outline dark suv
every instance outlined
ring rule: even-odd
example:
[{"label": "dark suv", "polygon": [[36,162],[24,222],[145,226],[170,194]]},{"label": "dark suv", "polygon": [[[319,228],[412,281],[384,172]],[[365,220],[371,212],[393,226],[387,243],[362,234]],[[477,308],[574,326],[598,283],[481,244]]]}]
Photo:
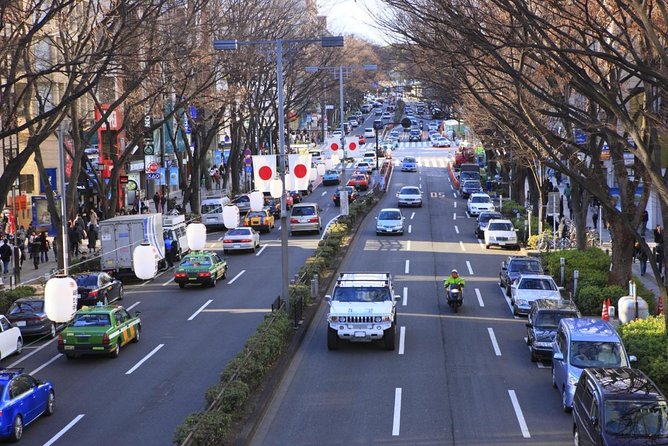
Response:
[{"label": "dark suv", "polygon": [[639,370],[630,368],[586,368],[581,375],[575,391],[573,403],[573,432],[575,445],[626,445],[630,446],[643,445],[668,445],[668,406],[665,398],[655,384]]},{"label": "dark suv", "polygon": [[535,362],[540,359],[551,359],[552,353],[552,344],[556,336],[556,331],[560,320],[564,318],[579,318],[581,316],[575,304],[570,301],[562,301],[550,299],[539,299],[534,301],[528,315],[528,320],[526,324],[527,330],[527,341],[531,354],[531,361]]},{"label": "dark suv", "polygon": [[501,270],[499,276],[499,283],[500,287],[504,288],[507,296],[511,295],[510,289],[513,282],[523,274],[545,274],[539,259],[530,257],[515,257],[511,256],[505,261],[501,263]]}]

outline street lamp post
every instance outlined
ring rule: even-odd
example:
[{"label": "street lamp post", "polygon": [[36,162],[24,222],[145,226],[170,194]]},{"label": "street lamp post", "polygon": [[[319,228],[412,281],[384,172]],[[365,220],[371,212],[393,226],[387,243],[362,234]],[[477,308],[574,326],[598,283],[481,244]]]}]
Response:
[{"label": "street lamp post", "polygon": [[285,305],[286,312],[290,318],[288,252],[288,233],[285,180],[285,138],[283,78],[283,44],[302,44],[318,42],[324,47],[342,47],[344,43],[344,36],[325,36],[320,38],[302,39],[285,39],[254,41],[222,40],[214,40],[213,45],[215,50],[236,51],[240,45],[271,45],[275,47],[277,62],[277,71],[279,142],[280,178],[282,185],[281,216],[281,251],[282,273],[282,287],[281,296]]},{"label": "street lamp post", "polygon": [[63,261],[63,271],[64,275],[68,275],[69,261],[69,255],[68,234],[66,206],[65,199],[66,195],[65,188],[65,153],[64,148],[65,124],[63,121],[57,129],[58,142],[59,164],[59,183],[58,188],[60,192],[61,222],[61,234],[62,246],[61,253]]}]

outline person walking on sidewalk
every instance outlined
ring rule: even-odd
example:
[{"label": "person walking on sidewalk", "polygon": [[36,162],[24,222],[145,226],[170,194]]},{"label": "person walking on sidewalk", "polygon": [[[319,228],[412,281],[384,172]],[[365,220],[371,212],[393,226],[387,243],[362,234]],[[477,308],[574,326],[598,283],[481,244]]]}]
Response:
[{"label": "person walking on sidewalk", "polygon": [[646,209],[643,213],[642,218],[642,235],[644,236],[647,229],[648,217],[649,219],[647,210]]},{"label": "person walking on sidewalk", "polygon": [[664,252],[663,244],[657,244],[655,248],[655,258],[656,264],[660,274],[663,274]]},{"label": "person walking on sidewalk", "polygon": [[44,263],[49,261],[48,254],[49,248],[50,250],[50,245],[46,231],[45,231],[40,234],[39,238],[40,246],[40,259],[42,263]]},{"label": "person walking on sidewalk", "polygon": [[160,205],[161,199],[160,194],[156,191],[153,197],[153,200],[155,205],[156,213],[159,213],[160,211]]},{"label": "person walking on sidewalk", "polygon": [[88,250],[89,254],[91,254],[95,253],[98,235],[96,226],[91,222],[88,226],[88,232],[87,230],[88,240]]},{"label": "person walking on sidewalk", "polygon": [[597,228],[599,215],[598,212],[598,207],[595,205],[593,205],[592,210],[592,215],[593,229],[596,230]]},{"label": "person walking on sidewalk", "polygon": [[4,239],[2,245],[0,248],[0,258],[3,264],[3,274],[8,274],[9,270],[9,266],[12,258],[12,250],[8,243],[7,239]]},{"label": "person walking on sidewalk", "polygon": [[654,242],[657,244],[663,244],[664,240],[664,236],[663,229],[660,225],[656,225],[654,232]]},{"label": "person walking on sidewalk", "polygon": [[[644,250],[640,249],[640,252],[638,253],[638,257],[640,265],[640,270],[641,276],[645,276],[648,258],[648,257]],[[644,244],[645,239],[644,237],[642,239]]]}]

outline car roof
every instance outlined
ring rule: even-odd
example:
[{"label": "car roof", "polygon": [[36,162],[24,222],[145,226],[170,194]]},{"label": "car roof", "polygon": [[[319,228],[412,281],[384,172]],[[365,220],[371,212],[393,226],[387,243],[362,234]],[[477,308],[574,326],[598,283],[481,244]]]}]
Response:
[{"label": "car roof", "polygon": [[540,310],[564,311],[573,312],[579,312],[576,306],[573,302],[565,300],[545,299],[538,299],[534,301],[534,305]]},{"label": "car roof", "polygon": [[0,370],[0,383],[7,383],[12,379],[18,376],[25,374],[23,368],[4,368]]},{"label": "car roof", "polygon": [[600,319],[590,318],[563,318],[560,322],[569,333],[571,340],[578,341],[608,341],[612,340],[621,342],[619,336],[614,328],[607,322]]},{"label": "car roof", "polygon": [[17,299],[13,301],[13,303],[17,303],[33,301],[44,301],[44,296],[26,296]]},{"label": "car roof", "polygon": [[523,279],[550,279],[554,280],[552,276],[544,274],[524,274],[520,277]]},{"label": "car roof", "polygon": [[406,189],[415,189],[419,190],[421,189],[417,186],[413,186],[405,185],[407,186],[402,186],[400,190],[400,191]]},{"label": "car roof", "polygon": [[398,208],[382,208],[379,213],[382,212],[389,211],[393,211],[400,212],[402,211]]},{"label": "car roof", "polygon": [[84,306],[75,313],[96,314],[107,314],[117,309],[123,309],[123,307],[117,305],[113,305],[99,306]]},{"label": "car roof", "polygon": [[470,198],[475,197],[480,197],[482,196],[490,198],[489,194],[481,192],[477,192],[479,193],[474,193],[470,195]]},{"label": "car roof", "polygon": [[631,399],[636,400],[640,399],[659,400],[666,401],[664,396],[653,382],[640,370],[627,367],[621,367],[617,368],[589,368],[585,370],[595,382],[605,399]]}]

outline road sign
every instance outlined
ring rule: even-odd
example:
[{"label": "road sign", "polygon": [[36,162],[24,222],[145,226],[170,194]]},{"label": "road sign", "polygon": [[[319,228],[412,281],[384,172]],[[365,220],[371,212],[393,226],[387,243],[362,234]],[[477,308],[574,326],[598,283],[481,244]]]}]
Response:
[{"label": "road sign", "polygon": [[155,161],[154,161],[147,164],[146,165],[145,171],[147,174],[150,173],[157,173],[160,167],[160,163]]},{"label": "road sign", "polygon": [[153,155],[154,153],[154,147],[152,143],[148,144],[145,143],[143,150],[145,156],[146,155]]},{"label": "road sign", "polygon": [[129,180],[128,176],[126,175],[122,175],[119,177],[120,183],[121,184],[127,184]]},{"label": "road sign", "polygon": [[245,168],[245,172],[249,174],[252,173],[252,166],[248,165],[246,165]]},{"label": "road sign", "polygon": [[159,172],[156,172],[152,173],[146,173],[146,175],[147,179],[158,180],[161,178],[161,174]]}]

